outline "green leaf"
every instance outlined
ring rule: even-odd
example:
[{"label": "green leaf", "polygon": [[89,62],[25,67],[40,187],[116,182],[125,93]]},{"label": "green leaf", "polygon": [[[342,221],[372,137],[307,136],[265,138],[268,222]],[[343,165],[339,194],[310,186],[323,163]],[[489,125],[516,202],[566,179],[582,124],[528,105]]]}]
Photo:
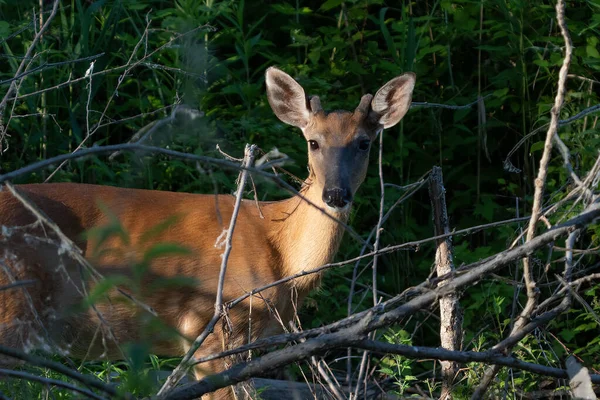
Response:
[{"label": "green leaf", "polygon": [[543,141],[540,141],[533,143],[530,148],[530,151],[529,151],[531,154],[535,152],[543,149],[545,144]]},{"label": "green leaf", "polygon": [[327,11],[333,8],[340,6],[342,2],[342,0],[328,0],[324,3],[323,3],[319,9],[323,11]]},{"label": "green leaf", "polygon": [[387,45],[389,54],[392,56],[395,64],[393,69],[397,70],[400,63],[398,56],[396,47],[393,39],[385,23],[385,15],[388,9],[389,8],[385,7],[380,10],[379,15],[379,24],[380,30],[384,38]]},{"label": "green leaf", "polygon": [[285,3],[287,4],[277,4],[271,5],[271,8],[277,12],[281,14],[295,16],[297,12],[299,14],[304,15],[312,13],[312,10],[308,7],[301,7],[297,9],[290,4]]},{"label": "green leaf", "polygon": [[566,329],[562,329],[560,333],[561,337],[565,339],[568,343],[569,342],[576,336],[576,333],[574,331]]},{"label": "green leaf", "polygon": [[493,94],[494,97],[501,97],[499,98],[506,96],[506,95],[509,91],[509,88],[507,87],[505,88],[504,88],[494,91]]},{"label": "green leaf", "polygon": [[598,51],[595,46],[589,45],[587,46],[586,47],[586,53],[588,57],[595,58],[600,58],[600,54]]},{"label": "green leaf", "polygon": [[5,38],[9,36],[11,31],[10,30],[10,25],[8,22],[4,21],[0,21],[0,38]]},{"label": "green leaf", "polygon": [[434,45],[434,46],[422,48],[419,52],[419,58],[421,58],[426,55],[433,53],[445,51],[447,47],[443,45]]}]

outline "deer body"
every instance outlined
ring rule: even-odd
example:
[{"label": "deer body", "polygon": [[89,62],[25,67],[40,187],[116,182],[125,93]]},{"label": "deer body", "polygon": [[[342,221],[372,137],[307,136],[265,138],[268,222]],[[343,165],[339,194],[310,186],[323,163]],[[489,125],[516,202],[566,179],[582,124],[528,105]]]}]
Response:
[{"label": "deer body", "polygon": [[[72,237],[102,275],[131,275],[130,265],[142,261],[138,258],[156,243],[176,243],[190,251],[189,255],[169,256],[167,265],[160,256],[151,265],[147,280],[180,276],[195,277],[194,287],[175,288],[159,295],[147,293],[143,300],[168,324],[179,329],[193,339],[212,316],[223,247],[218,245],[217,239],[228,224],[233,208],[233,196],[218,196],[218,207],[223,220],[220,225],[216,212],[217,201],[215,196],[116,188],[104,186],[72,184],[19,185],[18,190],[44,211],[68,236]],[[305,269],[310,269],[328,262],[337,249],[343,228],[319,211],[298,198],[292,198],[284,201],[261,204],[262,219],[255,202],[243,201],[238,217],[228,264],[230,269],[226,277],[224,300],[232,300],[251,290]],[[131,304],[107,304],[99,301],[97,307],[112,328],[119,342],[131,341],[139,338]],[[119,238],[111,237],[99,247],[93,240],[81,239],[81,233],[109,223],[108,218],[97,205],[97,198],[116,217],[129,237],[129,243],[125,246]],[[13,210],[7,215],[3,213],[0,219],[3,226],[22,226],[34,223],[36,218],[6,191],[0,195],[2,209]],[[77,314],[74,318],[73,326],[90,328],[81,341],[85,344],[98,326],[97,318],[92,309],[83,314]],[[55,310],[65,310],[63,298],[74,299],[68,306],[73,306],[81,297],[74,286],[66,285],[67,295],[48,300],[48,306]],[[140,238],[159,223],[172,217],[174,221],[167,230],[140,244]],[[316,273],[295,284],[302,299],[318,282],[319,277]],[[285,290],[275,289],[267,292],[274,304],[286,303],[276,298],[286,296],[278,292],[291,292],[288,286]],[[93,255],[104,249],[122,248],[124,251],[99,257]],[[159,343],[155,351],[160,354],[182,354],[181,345],[178,352],[161,348]],[[89,349],[77,347],[69,352],[85,352],[74,356],[83,356]],[[262,321],[258,318],[254,328],[259,332],[263,330]],[[111,346],[110,358],[117,358],[121,355]],[[76,275],[78,267],[70,264],[70,274]],[[291,231],[290,224],[302,226],[302,229]],[[240,318],[247,319],[249,314],[246,308]],[[260,311],[261,305],[256,301],[254,312]],[[100,356],[104,350],[100,345],[96,351]],[[280,312],[286,314],[291,311],[284,307]],[[197,240],[199,233],[208,240]],[[62,262],[70,263],[67,257],[62,257]],[[272,323],[272,319],[263,322]]]},{"label": "deer body", "polygon": [[[122,286],[154,310],[167,329],[177,330],[181,335],[176,337],[147,329],[148,313],[113,291],[99,296],[93,307],[81,307],[82,299],[98,286],[74,260],[56,247],[57,238],[39,223],[31,212],[6,190],[0,192],[0,225],[6,227],[0,234],[0,286],[22,281],[31,281],[27,286],[0,291],[0,344],[20,348],[52,344],[77,358],[123,358],[117,345],[147,339],[154,354],[182,356],[191,341],[203,330],[213,314],[223,247],[219,240],[232,215],[234,197],[165,192],[78,184],[18,185],[17,189],[61,228],[83,251],[84,255],[104,277],[139,277],[139,287]],[[265,76],[270,105],[282,121],[301,128],[308,143],[310,174],[301,192],[304,197],[321,208],[316,208],[298,196],[276,202],[243,201],[236,223],[223,292],[225,302],[284,277],[318,267],[331,261],[338,249],[344,229],[336,220],[346,221],[351,201],[366,173],[370,143],[381,129],[395,125],[408,110],[415,77],[408,73],[389,82],[374,96],[365,95],[355,112],[323,113],[318,98],[307,99],[302,88],[287,74],[272,67]],[[198,351],[197,357],[220,351],[226,346],[235,346],[283,330],[308,293],[320,283],[320,274],[312,274],[274,287],[246,300],[230,310],[227,334],[219,327]],[[144,255],[157,244],[167,242],[186,248],[190,254],[163,254],[150,260],[142,274],[136,275],[131,266],[140,264]],[[83,232],[96,230],[117,220],[126,234],[81,236]],[[195,371],[197,378],[223,369],[223,363],[200,364]],[[164,279],[186,277],[186,286],[164,285]],[[156,230],[156,225],[170,220],[166,229]]]}]

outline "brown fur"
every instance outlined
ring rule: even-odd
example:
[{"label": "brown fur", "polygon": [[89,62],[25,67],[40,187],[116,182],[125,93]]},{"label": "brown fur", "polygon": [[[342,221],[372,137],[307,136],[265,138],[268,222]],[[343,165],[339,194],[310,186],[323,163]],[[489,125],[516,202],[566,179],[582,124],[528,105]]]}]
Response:
[{"label": "brown fur", "polygon": [[[212,317],[223,248],[216,241],[228,225],[233,211],[234,197],[224,195],[216,196],[63,183],[23,185],[16,188],[54,221],[83,251],[83,255],[106,277],[127,276],[130,283],[120,281],[120,287],[154,309],[163,325],[150,324],[149,314],[113,290],[98,297],[95,307],[81,307],[85,293],[92,293],[99,286],[72,258],[58,247],[59,239],[6,190],[0,192],[0,225],[6,228],[0,233],[0,287],[21,280],[34,280],[29,286],[0,291],[0,344],[25,349],[42,346],[79,358],[119,358],[123,356],[117,344],[144,341],[150,344],[152,353],[180,357]],[[357,137],[374,138],[379,127],[368,121],[364,106],[355,112],[311,113],[293,102],[303,97],[296,82],[278,70],[270,70],[284,95],[270,94],[269,101],[292,102],[273,106],[277,115],[303,124],[303,132],[307,140],[319,140],[322,152],[309,152],[310,176],[301,192],[305,197],[327,211],[317,209],[296,196],[284,201],[260,203],[263,219],[255,202],[243,200],[236,224],[224,287],[224,301],[232,300],[256,288],[301,271],[315,268],[332,260],[340,244],[344,228],[325,214],[346,221],[348,211],[326,208],[321,195],[333,170],[346,176],[353,195],[364,178],[368,161],[368,152],[355,152]],[[312,274],[270,289],[238,305],[229,312],[227,330],[220,326],[195,355],[200,356],[221,351],[225,345],[236,346],[282,330],[278,318],[285,324],[293,318],[295,294],[299,304],[320,281],[320,274]],[[132,266],[139,265],[148,250],[167,241],[189,249],[190,254],[168,254],[153,258],[137,282]],[[223,360],[201,365],[195,371],[197,378],[223,369]],[[102,240],[97,229],[117,222],[126,235],[112,234]],[[184,287],[160,285],[161,279],[183,277],[188,283]],[[159,224],[171,219],[172,223],[166,229],[147,235]],[[223,391],[219,395],[228,398],[229,392]],[[336,159],[327,159],[328,151]],[[82,234],[92,230],[87,237]]]}]

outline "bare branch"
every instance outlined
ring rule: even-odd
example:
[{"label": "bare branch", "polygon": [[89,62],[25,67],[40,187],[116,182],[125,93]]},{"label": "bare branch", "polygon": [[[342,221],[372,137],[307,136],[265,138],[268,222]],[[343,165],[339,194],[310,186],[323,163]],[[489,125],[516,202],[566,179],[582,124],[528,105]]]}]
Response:
[{"label": "bare branch", "polygon": [[562,286],[562,288],[539,304],[534,314],[535,315],[540,313],[547,307],[552,303],[563,297],[565,293],[569,290],[569,288],[579,287],[581,284],[590,282],[594,280],[600,280],[600,273],[596,273],[594,274],[590,274],[578,279],[568,283],[568,286]]},{"label": "bare branch", "polygon": [[477,99],[472,102],[465,105],[449,105],[437,103],[421,102],[411,102],[411,108],[415,107],[424,108],[439,108],[455,110],[467,109],[492,96],[494,94],[489,94],[481,98]]},{"label": "bare branch", "polygon": [[[557,19],[565,44],[565,56],[559,74],[558,89],[553,107],[551,111],[551,119],[545,140],[544,149],[540,162],[537,178],[534,183],[535,188],[531,216],[527,230],[526,241],[531,241],[535,236],[537,223],[542,213],[542,207],[543,197],[550,159],[552,154],[553,140],[557,135],[560,113],[563,105],[566,92],[566,81],[572,53],[572,44],[565,20],[565,7],[564,0],[558,0],[556,6]],[[536,285],[529,257],[523,259],[523,273],[525,280],[527,299],[525,306],[516,321],[509,336],[513,336],[513,333],[521,331],[531,316],[538,302],[539,290]],[[486,372],[480,384],[473,394],[472,399],[482,398],[498,370],[497,366],[492,366]],[[506,349],[510,351],[511,347]]]},{"label": "bare branch", "polygon": [[64,61],[52,63],[45,63],[37,67],[28,70],[12,78],[6,80],[0,81],[0,86],[20,79],[26,76],[49,69],[65,65],[81,62],[87,61],[94,60],[104,55],[106,53],[100,53],[95,55]]},{"label": "bare branch", "polygon": [[[518,247],[510,249],[475,264],[467,267],[468,272],[447,279],[444,285],[427,291],[404,304],[396,306],[403,296],[399,296],[365,312],[356,314],[345,319],[321,328],[313,329],[295,334],[280,335],[269,338],[269,345],[283,344],[293,340],[313,337],[314,339],[270,353],[247,363],[238,364],[227,370],[190,384],[175,389],[164,399],[171,400],[192,399],[213,391],[245,380],[255,376],[260,376],[271,370],[311,356],[332,348],[353,346],[361,342],[367,333],[397,323],[402,319],[431,305],[441,297],[478,282],[485,276],[532,253],[537,249],[593,222],[600,217],[600,204],[593,204],[582,214],[534,238],[530,241]],[[253,345],[259,342],[264,345],[266,340],[257,340]]]},{"label": "bare branch", "polygon": [[127,399],[131,397],[121,393],[112,386],[105,383],[98,379],[96,376],[83,374],[73,369],[67,367],[60,363],[35,356],[26,353],[6,346],[0,345],[0,354],[21,360],[27,362],[28,364],[52,370],[82,383],[87,387],[97,389],[113,397]]},{"label": "bare branch", "polygon": [[[379,251],[384,214],[385,198],[385,183],[383,175],[383,143],[384,131],[380,131],[379,135],[378,166],[380,189],[380,195],[379,216],[375,231],[374,254],[372,264],[372,284],[373,306],[377,306],[379,302],[377,286]],[[366,371],[368,352],[364,351],[362,356],[362,360],[360,364],[359,373],[354,394],[355,399],[359,396],[364,375]]]},{"label": "bare branch", "polygon": [[86,396],[86,397],[98,400],[106,400],[107,398],[98,395],[89,390],[82,388],[78,387],[67,382],[62,381],[54,379],[46,378],[25,372],[13,370],[4,369],[0,369],[0,376],[2,376],[18,378],[33,382],[36,382],[47,385],[51,385],[61,387],[69,390]]},{"label": "bare branch", "polygon": [[[182,38],[201,30],[210,30],[215,29],[209,25],[201,25],[183,33],[173,33],[173,37],[168,41],[135,63],[134,66],[141,66],[144,61],[163,49],[172,45],[172,43]],[[11,101],[20,100],[64,87],[83,81],[90,77],[83,76],[78,78],[68,80],[54,86],[41,89],[34,92],[22,94],[8,98],[7,101]],[[111,68],[91,74],[94,79],[97,76],[120,71],[127,69],[131,65],[128,64]]]},{"label": "bare branch", "polygon": [[225,277],[229,256],[232,249],[232,239],[243,195],[244,189],[248,175],[248,168],[253,165],[256,145],[246,145],[244,159],[242,163],[243,168],[240,174],[238,185],[236,193],[235,204],[231,218],[225,241],[225,250],[222,257],[215,303],[214,308],[215,308],[214,315],[205,328],[194,341],[178,366],[173,371],[156,395],[161,396],[167,395],[170,390],[183,378],[193,364],[192,361],[195,353],[214,330],[214,327],[224,314],[223,299],[223,292]]},{"label": "bare branch", "polygon": [[[510,161],[510,157],[516,152],[518,148],[529,139],[543,130],[548,128],[550,124],[545,124],[522,137],[519,141],[511,150],[506,156],[504,162],[505,170],[513,172],[520,172],[520,170],[513,166]],[[600,104],[595,105],[585,109],[575,115],[564,120],[560,120],[558,126],[560,127],[565,126],[575,121],[585,117],[590,114],[600,111]]]},{"label": "bare branch", "polygon": [[[23,71],[30,57],[41,38],[50,25],[56,14],[61,0],[55,0],[53,6],[51,13],[47,19],[44,24],[35,36],[29,47],[26,52],[21,63],[16,71],[15,76],[19,76]],[[3,98],[0,102],[0,127],[2,124],[2,116],[6,107],[8,101],[16,88],[16,81],[12,81],[8,89]]]},{"label": "bare branch", "polygon": [[[38,43],[54,18],[57,12],[60,0],[55,0],[50,15],[37,33],[32,41],[15,73],[15,77],[19,77],[25,69],[29,62],[30,57]],[[18,79],[10,82],[9,88],[0,102],[0,152],[1,154],[8,128],[4,126],[3,115],[10,97],[17,88]]]},{"label": "bare branch", "polygon": [[[522,245],[497,254],[479,262],[465,266],[459,270],[468,272],[460,274],[458,270],[455,274],[425,283],[419,286],[422,294],[403,304],[400,303],[406,298],[403,294],[380,304],[376,307],[356,314],[326,326],[297,333],[284,334],[258,340],[250,344],[220,354],[202,358],[197,362],[206,362],[220,357],[250,350],[284,344],[302,339],[326,336],[363,323],[368,324],[364,331],[370,331],[388,326],[431,305],[441,297],[477,283],[485,276],[532,253],[532,252],[564,235],[588,225],[600,217],[600,205],[595,204],[578,216],[536,237],[529,242]],[[538,326],[557,316],[546,313],[535,322]],[[431,288],[444,279],[446,284]]]},{"label": "bare branch", "polygon": [[37,282],[33,280],[20,280],[22,281],[17,281],[7,285],[1,286],[0,287],[0,291],[9,290],[11,289],[23,287],[30,286],[34,285]]},{"label": "bare branch", "polygon": [[566,361],[566,366],[569,380],[569,384],[572,390],[573,396],[575,399],[594,400],[597,398],[592,387],[593,380],[589,373],[588,369],[579,364],[574,356],[569,356]]},{"label": "bare branch", "polygon": [[[458,297],[454,292],[439,300],[440,312],[440,336],[441,346],[445,349],[454,351],[460,350],[462,343],[462,313]],[[434,167],[429,178],[429,192],[433,213],[434,234],[438,235],[449,233],[449,220],[447,212],[442,171],[440,167]],[[437,241],[437,247],[435,255],[435,261],[437,276],[445,276],[451,274],[455,271],[453,258],[452,237],[448,237]],[[452,385],[459,370],[459,366],[456,362],[442,361],[442,373],[443,377],[441,399],[452,399]]]},{"label": "bare branch", "polygon": [[[445,349],[402,345],[371,341],[362,341],[354,344],[355,347],[368,349],[372,351],[388,354],[397,354],[412,358],[427,358],[452,361],[463,363],[476,362],[487,363],[491,363],[547,376],[558,378],[567,378],[569,373],[565,370],[522,361],[514,357],[506,356],[501,353],[490,351],[481,352],[467,351],[450,351]],[[600,375],[592,375],[593,383],[600,383]]]}]

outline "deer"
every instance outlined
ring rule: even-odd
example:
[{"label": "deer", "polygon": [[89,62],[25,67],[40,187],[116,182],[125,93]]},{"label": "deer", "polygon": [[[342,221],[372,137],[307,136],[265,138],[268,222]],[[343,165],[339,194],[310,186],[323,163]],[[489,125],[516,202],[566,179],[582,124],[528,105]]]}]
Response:
[{"label": "deer", "polygon": [[[123,359],[121,345],[149,339],[151,353],[164,356],[182,356],[190,347],[190,343],[205,328],[213,313],[223,250],[214,244],[233,214],[234,199],[232,195],[195,194],[70,183],[16,184],[16,189],[60,228],[81,250],[84,257],[105,277],[133,275],[132,267],[149,249],[160,243],[174,243],[189,251],[185,253],[160,254],[148,263],[135,296],[154,311],[164,327],[155,332],[145,333],[144,323],[147,313],[111,291],[98,296],[94,304],[81,306],[99,284],[83,271],[80,264],[56,248],[56,238],[22,202],[5,189],[0,194],[0,287],[16,286],[0,292],[0,344],[27,351],[52,344],[67,356],[82,359]],[[264,285],[331,262],[339,248],[345,228],[338,221],[347,222],[356,191],[366,177],[371,145],[381,131],[399,123],[409,109],[416,78],[414,73],[405,73],[390,80],[373,95],[365,93],[354,111],[324,111],[318,96],[308,97],[300,84],[289,75],[276,67],[269,67],[265,76],[268,103],[280,121],[300,129],[307,143],[309,173],[298,194],[281,201],[259,202],[242,200],[237,219],[223,289],[223,300],[227,302]],[[194,356],[200,357],[220,352],[227,346],[235,346],[281,332],[308,294],[321,283],[321,273],[315,273],[269,288],[253,301],[251,297],[229,310],[227,329],[218,325]],[[196,380],[225,369],[223,359],[193,367]],[[110,235],[92,235],[116,221],[126,234]],[[156,285],[161,279],[184,277],[188,283],[182,287]],[[230,389],[217,392],[217,398],[234,398]],[[163,221],[170,221],[167,228],[160,230],[154,228]],[[126,283],[119,283],[123,291],[131,290]],[[5,356],[1,363],[10,363]]]}]

